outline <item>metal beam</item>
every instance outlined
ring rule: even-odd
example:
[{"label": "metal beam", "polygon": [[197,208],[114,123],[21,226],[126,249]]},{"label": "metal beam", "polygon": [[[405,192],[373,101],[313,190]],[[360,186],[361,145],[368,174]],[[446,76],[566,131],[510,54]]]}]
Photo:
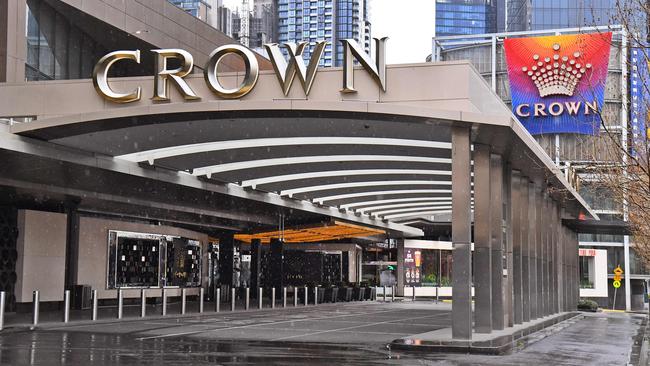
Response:
[{"label": "metal beam", "polygon": [[251,187],[255,190],[257,186],[268,184],[300,180],[320,178],[343,177],[370,175],[377,175],[381,176],[392,175],[422,175],[445,176],[451,176],[451,171],[443,170],[409,169],[352,169],[348,170],[338,170],[311,172],[290,174],[245,180],[240,183],[241,187]]},{"label": "metal beam", "polygon": [[439,181],[417,180],[396,180],[394,181],[387,180],[383,181],[374,181],[352,182],[341,183],[311,186],[289,189],[280,191],[280,196],[286,196],[293,197],[293,195],[320,191],[355,188],[366,187],[389,186],[414,186],[418,185],[423,186],[451,186],[451,181]]},{"label": "metal beam", "polygon": [[451,149],[451,144],[447,142],[443,142],[407,139],[383,138],[357,137],[296,137],[264,138],[220,141],[216,141],[175,146],[149,150],[116,156],[116,158],[134,162],[143,162],[147,161],[152,165],[155,160],[191,154],[239,149],[284,146],[309,145],[363,145],[398,146],[427,148],[444,149],[448,150]]},{"label": "metal beam", "polygon": [[196,168],[192,170],[192,175],[197,176],[201,176],[205,175],[209,178],[214,174],[233,171],[285,165],[326,163],[337,162],[358,162],[381,161],[391,161],[421,163],[451,164],[451,159],[430,157],[416,156],[388,155],[325,155],[321,156],[303,156],[280,158],[262,159],[220,164]]}]

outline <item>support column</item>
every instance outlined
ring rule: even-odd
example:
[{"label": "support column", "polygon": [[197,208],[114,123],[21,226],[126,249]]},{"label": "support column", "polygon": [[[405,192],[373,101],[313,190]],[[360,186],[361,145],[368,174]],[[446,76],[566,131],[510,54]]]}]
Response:
[{"label": "support column", "polygon": [[504,162],[504,192],[503,196],[504,202],[504,218],[503,222],[504,228],[503,246],[504,250],[504,262],[505,268],[503,278],[503,282],[504,326],[511,328],[514,324],[513,290],[513,240],[512,215],[513,211],[512,194],[512,170],[510,164]]},{"label": "support column", "polygon": [[552,219],[551,206],[551,199],[548,194],[548,191],[544,191],[544,244],[544,315],[547,316],[551,314],[551,223]]},{"label": "support column", "polygon": [[537,294],[538,288],[537,265],[537,235],[538,225],[536,211],[537,211],[536,206],[536,187],[533,182],[529,182],[529,198],[528,212],[529,230],[529,264],[530,304],[530,320],[538,319]]},{"label": "support column", "polygon": [[542,234],[544,230],[543,221],[544,212],[541,186],[536,185],[536,203],[535,207],[536,213],[536,259],[537,265],[536,269],[537,283],[536,289],[537,289],[536,299],[537,303],[536,307],[537,309],[537,317],[540,318],[544,317],[543,296],[543,290],[544,286],[543,277],[543,236]]},{"label": "support column", "polygon": [[522,209],[521,184],[521,175],[519,171],[512,171],[511,184],[511,208],[512,246],[513,260],[512,273],[509,273],[509,277],[512,279],[513,291],[513,324],[522,324],[523,314],[522,276],[522,225],[521,215]]},{"label": "support column", "polygon": [[457,339],[470,340],[472,336],[471,270],[471,173],[470,128],[466,126],[452,126],[452,231],[453,253],[452,282],[452,338]]},{"label": "support column", "polygon": [[[261,258],[262,254],[261,249],[261,239],[252,239],[251,244],[251,277],[249,287],[253,289],[256,289],[261,286]],[[253,291],[254,297],[256,297],[257,293],[256,291]]]},{"label": "support column", "polygon": [[522,272],[522,321],[527,322],[531,320],[530,283],[530,249],[529,240],[531,229],[531,224],[529,221],[529,186],[528,177],[521,177],[520,194],[521,205],[520,210],[521,230]]},{"label": "support column", "polygon": [[277,289],[282,289],[284,285],[283,256],[283,242],[278,239],[271,239],[270,244],[270,259],[269,264],[270,282],[269,280],[271,286]]},{"label": "support column", "polygon": [[492,329],[492,271],[491,246],[490,175],[490,148],[486,145],[474,144],[474,202],[475,206],[474,213],[474,259],[475,319],[475,332],[480,333],[491,333]]},{"label": "support column", "polygon": [[[396,240],[397,252],[397,277],[396,275],[397,283],[397,296],[404,296],[405,277],[404,256],[404,240],[405,239],[401,238]],[[412,290],[415,291],[415,289]]]},{"label": "support column", "polygon": [[0,2],[0,82],[25,82],[25,66],[27,55],[27,42],[25,33],[26,27],[27,11],[26,0],[4,0]]},{"label": "support column", "polygon": [[491,202],[490,206],[491,212],[491,219],[492,281],[492,321],[494,330],[503,330],[505,325],[504,323],[503,284],[503,188],[503,175],[502,158],[498,155],[491,155],[491,165],[490,169],[491,183]]}]

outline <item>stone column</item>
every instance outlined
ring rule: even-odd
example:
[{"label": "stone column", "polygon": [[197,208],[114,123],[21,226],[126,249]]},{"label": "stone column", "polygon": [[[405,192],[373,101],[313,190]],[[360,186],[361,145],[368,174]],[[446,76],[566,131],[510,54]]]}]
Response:
[{"label": "stone column", "polygon": [[453,253],[452,282],[452,335],[453,339],[470,340],[472,336],[471,271],[472,267],[471,262],[471,171],[470,128],[466,126],[452,126],[452,231]]},{"label": "stone column", "polygon": [[27,11],[26,0],[2,0],[0,3],[0,82],[25,82],[25,64],[27,56],[26,23],[26,17]]},{"label": "stone column", "polygon": [[521,214],[522,210],[521,175],[519,171],[512,171],[511,190],[511,197],[512,239],[513,262],[512,271],[509,275],[512,280],[513,288],[513,324],[522,324],[523,314],[522,276],[522,223]]},{"label": "stone column", "polygon": [[273,238],[275,239],[271,239],[269,251],[270,251],[269,272],[269,277],[270,281],[268,283],[278,291],[278,289],[282,289],[284,282],[283,254],[284,242],[278,239]]},{"label": "stone column", "polygon": [[530,290],[531,286],[530,279],[530,245],[529,240],[531,229],[531,222],[529,222],[529,184],[528,177],[521,177],[520,199],[521,205],[520,209],[521,231],[522,271],[522,322],[528,322],[531,318],[531,311]]},{"label": "stone column", "polygon": [[251,273],[250,286],[253,290],[253,297],[257,297],[257,288],[261,286],[261,281],[260,283],[261,275],[261,258],[262,254],[261,247],[261,239],[253,239],[250,246],[251,252]]},{"label": "stone column", "polygon": [[509,163],[504,165],[504,188],[503,192],[504,207],[505,211],[503,212],[504,218],[504,233],[503,241],[505,270],[503,277],[503,283],[504,325],[511,328],[514,324],[513,289],[513,239],[512,216],[512,170]]},{"label": "stone column", "polygon": [[544,211],[543,202],[544,202],[542,194],[541,186],[536,185],[536,203],[535,207],[536,213],[536,252],[537,260],[536,258],[537,266],[537,287],[536,285],[537,292],[536,296],[537,304],[537,317],[540,318],[544,317],[544,308],[543,304],[544,300],[544,296],[543,265],[543,235],[544,227],[543,222]]},{"label": "stone column", "polygon": [[404,256],[404,239],[402,238],[397,240],[396,239],[397,253],[397,269],[396,273],[397,285],[397,296],[404,296],[405,277]]},{"label": "stone column", "polygon": [[497,155],[491,155],[491,165],[490,169],[491,185],[490,189],[491,191],[491,247],[492,253],[491,257],[492,263],[492,322],[494,330],[500,330],[504,329],[504,323],[503,278],[503,180],[503,169],[501,156]]},{"label": "stone column", "polygon": [[475,312],[475,332],[480,333],[490,333],[492,329],[492,280],[491,237],[490,182],[490,149],[488,145],[474,144],[474,256],[474,266]]},{"label": "stone column", "polygon": [[538,228],[537,213],[537,193],[536,186],[533,182],[529,182],[528,187],[529,197],[528,206],[529,210],[528,214],[529,230],[529,268],[530,300],[530,319],[533,320],[538,318],[538,309],[537,305],[538,291],[537,260],[537,232]]}]

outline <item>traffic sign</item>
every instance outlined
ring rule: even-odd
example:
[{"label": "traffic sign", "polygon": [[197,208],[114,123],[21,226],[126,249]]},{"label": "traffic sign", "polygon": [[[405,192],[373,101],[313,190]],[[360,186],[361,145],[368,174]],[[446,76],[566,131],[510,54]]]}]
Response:
[{"label": "traffic sign", "polygon": [[614,280],[613,283],[613,287],[617,289],[621,286],[621,284],[620,280]]}]

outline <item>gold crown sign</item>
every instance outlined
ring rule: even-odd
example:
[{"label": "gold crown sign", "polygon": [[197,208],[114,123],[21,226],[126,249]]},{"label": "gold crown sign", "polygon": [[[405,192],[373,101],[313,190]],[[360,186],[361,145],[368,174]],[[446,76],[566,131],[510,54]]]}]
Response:
[{"label": "gold crown sign", "polygon": [[553,46],[554,53],[553,57],[547,57],[542,60],[538,54],[533,55],[534,64],[530,67],[523,67],[522,71],[528,75],[537,87],[540,97],[545,97],[549,95],[563,95],[572,96],[579,81],[592,66],[590,63],[582,64],[580,61],[581,53],[577,51],[571,56],[559,56],[560,45],[556,43]]}]

